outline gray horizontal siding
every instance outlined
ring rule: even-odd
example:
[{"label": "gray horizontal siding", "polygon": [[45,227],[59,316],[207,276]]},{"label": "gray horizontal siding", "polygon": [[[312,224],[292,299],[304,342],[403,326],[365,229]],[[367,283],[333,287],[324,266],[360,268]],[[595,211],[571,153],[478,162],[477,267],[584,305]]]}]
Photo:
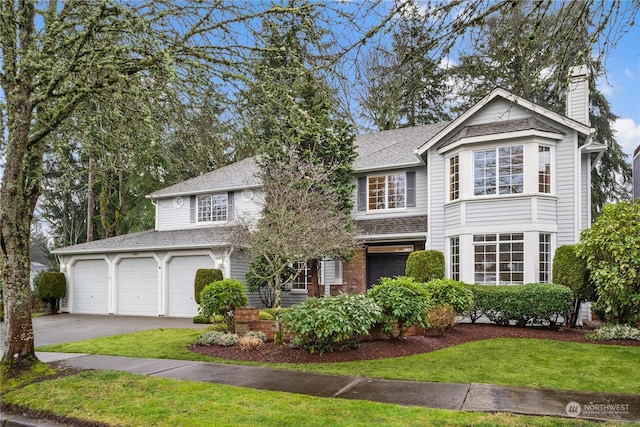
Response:
[{"label": "gray horizontal siding", "polygon": [[[190,220],[190,196],[183,196],[183,206],[176,208],[173,203],[174,198],[164,198],[158,200],[158,231],[176,230],[194,228],[205,226],[211,226],[211,224],[204,224],[192,223]],[[260,214],[262,207],[262,194],[258,189],[252,190],[253,195],[250,200],[246,200],[243,196],[243,191],[234,191],[234,218],[257,218]]]},{"label": "gray horizontal siding", "polygon": [[557,204],[556,200],[552,199],[539,198],[537,203],[538,209],[537,215],[539,223],[550,224],[555,224],[557,220]]},{"label": "gray horizontal siding", "polygon": [[444,207],[445,228],[448,229],[456,228],[461,226],[460,216],[461,204],[456,204]]},{"label": "gray horizontal siding", "polygon": [[573,244],[577,242],[577,237],[575,231],[575,221],[577,221],[575,209],[575,194],[578,189],[574,187],[576,181],[575,158],[576,148],[574,148],[573,133],[569,133],[557,146],[556,151],[556,174],[557,208],[558,246],[565,244]]},{"label": "gray horizontal siding", "polygon": [[468,120],[464,122],[464,126],[489,123],[500,121],[514,120],[533,116],[531,111],[512,103],[502,98],[496,98],[482,108]]},{"label": "gray horizontal siding", "polygon": [[477,202],[468,202],[466,208],[466,226],[505,225],[529,223],[532,221],[531,214],[531,202],[529,198],[519,198],[508,200],[496,200]]},{"label": "gray horizontal siding", "polygon": [[446,183],[444,178],[447,176],[444,156],[437,154],[434,150],[429,153],[430,162],[429,165],[430,169],[429,173],[431,196],[431,211],[429,214],[429,249],[444,251],[445,212],[444,208]]}]

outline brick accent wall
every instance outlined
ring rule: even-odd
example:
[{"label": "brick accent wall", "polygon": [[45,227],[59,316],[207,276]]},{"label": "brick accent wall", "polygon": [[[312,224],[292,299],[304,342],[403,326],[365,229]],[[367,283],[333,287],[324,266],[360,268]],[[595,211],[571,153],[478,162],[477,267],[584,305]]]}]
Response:
[{"label": "brick accent wall", "polygon": [[365,249],[357,249],[353,258],[353,259],[343,264],[343,283],[341,287],[343,292],[349,294],[366,293],[366,254]]}]

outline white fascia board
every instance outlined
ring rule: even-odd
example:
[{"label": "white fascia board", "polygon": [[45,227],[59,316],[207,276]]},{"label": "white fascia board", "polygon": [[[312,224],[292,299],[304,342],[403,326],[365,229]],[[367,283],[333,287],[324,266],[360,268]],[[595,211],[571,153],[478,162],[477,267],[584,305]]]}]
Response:
[{"label": "white fascia board", "polygon": [[418,154],[422,155],[440,141],[462,123],[498,96],[557,122],[562,124],[583,134],[588,135],[592,133],[592,129],[588,126],[562,115],[556,113],[505,90],[501,88],[496,88],[489,94],[446,126],[437,134],[426,143],[418,149]]},{"label": "white fascia board", "polygon": [[463,145],[479,143],[505,140],[532,137],[538,137],[547,139],[562,140],[565,136],[554,132],[548,132],[529,129],[531,130],[526,130],[484,135],[472,137],[464,137],[458,140],[453,143],[440,148],[436,151],[440,154],[442,154],[459,147]]},{"label": "white fascia board", "polygon": [[424,162],[415,161],[417,162],[412,162],[399,164],[379,166],[375,166],[371,167],[356,169],[353,170],[353,174],[369,173],[370,172],[391,170],[404,169],[419,167],[424,165]]},{"label": "white fascia board", "polygon": [[221,248],[230,246],[230,243],[208,244],[171,245],[161,246],[163,245],[153,246],[126,246],[115,248],[92,248],[72,250],[59,249],[51,252],[57,255],[95,254],[109,253],[132,252],[168,251],[171,250],[196,249]]},{"label": "white fascia board", "polygon": [[208,189],[196,191],[185,191],[163,194],[159,194],[152,193],[145,196],[148,199],[158,199],[175,197],[180,196],[184,197],[186,196],[208,194],[242,190],[249,189],[255,190],[253,189],[262,188],[262,184],[256,184],[254,185],[247,185],[231,187],[217,188]]},{"label": "white fascia board", "polygon": [[368,242],[377,242],[388,241],[390,242],[402,240],[426,240],[426,232],[420,233],[409,233],[387,234],[363,235],[358,235],[357,240]]}]

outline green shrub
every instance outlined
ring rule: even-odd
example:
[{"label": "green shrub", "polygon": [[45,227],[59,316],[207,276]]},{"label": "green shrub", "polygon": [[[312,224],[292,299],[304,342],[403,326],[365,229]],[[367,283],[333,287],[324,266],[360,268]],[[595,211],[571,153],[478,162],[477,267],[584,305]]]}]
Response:
[{"label": "green shrub", "polygon": [[590,277],[595,285],[599,304],[604,309],[606,321],[618,324],[627,324],[632,325],[640,322],[640,199],[633,202],[620,202],[604,206],[602,214],[591,227],[582,231],[576,250],[577,254],[585,260],[590,273]]},{"label": "green shrub", "polygon": [[[267,308],[262,310],[261,309],[261,313],[265,313],[272,316],[274,318],[272,319],[265,319],[268,320],[275,320],[276,308]],[[280,310],[280,314],[286,313],[285,312],[289,309],[285,307],[281,307]]]},{"label": "green shrub", "polygon": [[194,295],[196,303],[200,305],[201,298],[201,294],[204,287],[211,283],[223,280],[223,275],[221,269],[198,269],[195,276],[194,283]]},{"label": "green shrub", "polygon": [[598,329],[588,333],[585,335],[585,339],[592,341],[615,340],[640,340],[640,329],[635,328],[628,325],[610,324],[606,324]]},{"label": "green shrub", "polygon": [[225,279],[223,280],[214,282],[206,286],[201,293],[200,302],[200,314],[209,318],[215,315],[219,315],[223,316],[227,327],[227,331],[233,331],[233,308],[246,306],[248,302],[245,288],[241,282],[236,279]]},{"label": "green shrub", "polygon": [[212,323],[210,318],[200,315],[198,315],[193,318],[193,323],[196,324],[208,324]]},{"label": "green shrub", "polygon": [[37,296],[52,313],[57,313],[59,310],[59,303],[60,299],[66,296],[66,278],[64,274],[60,272],[46,271],[40,275],[37,291]]},{"label": "green shrub", "polygon": [[425,284],[426,289],[432,305],[437,306],[450,305],[456,313],[462,313],[468,310],[473,305],[473,293],[467,288],[463,282],[457,281],[450,279],[435,279]]},{"label": "green shrub", "polygon": [[227,333],[218,331],[210,330],[212,331],[207,331],[200,335],[197,340],[197,344],[207,346],[213,345],[226,346],[224,347],[232,346],[238,343],[239,339],[238,335],[231,333]]},{"label": "green shrub", "polygon": [[576,254],[576,245],[563,245],[556,249],[553,261],[552,278],[552,282],[569,287],[572,291],[574,297],[573,310],[572,314],[570,318],[569,326],[575,327],[580,311],[580,303],[585,300],[590,300],[594,298],[595,294],[595,289],[589,278],[589,273],[585,261]]},{"label": "green shrub", "polygon": [[271,321],[275,320],[275,316],[273,315],[269,312],[262,310],[259,313],[259,319],[262,320],[271,320]]},{"label": "green shrub", "polygon": [[[412,277],[400,277],[393,279],[383,277],[380,284],[376,285],[367,291],[367,297],[371,298],[382,308],[383,314],[382,324],[384,333],[393,338],[401,338],[409,327],[415,325],[425,328],[428,323],[428,312],[430,308],[430,301],[426,289],[423,284],[417,283]],[[398,331],[398,336],[393,335],[393,323],[397,321]]]},{"label": "green shrub", "polygon": [[465,316],[478,318],[483,315],[488,317],[492,321],[501,325],[507,325],[513,323],[519,326],[534,325],[554,325],[565,322],[573,309],[572,303],[573,297],[570,289],[565,286],[553,284],[539,283],[541,284],[513,285],[467,285],[473,292],[473,303],[472,308],[464,312]]},{"label": "green shrub", "polygon": [[575,298],[581,300],[590,299],[594,293],[594,287],[590,283],[588,270],[585,261],[576,254],[576,245],[562,245],[556,249],[553,260],[552,277],[552,282],[569,287],[572,291]]},{"label": "green shrub", "polygon": [[433,307],[429,312],[429,329],[435,332],[439,336],[443,336],[445,332],[450,330],[454,327],[456,320],[456,312],[452,306],[448,304],[444,304]]},{"label": "green shrub", "polygon": [[321,353],[333,351],[334,345],[343,344],[351,348],[358,346],[360,336],[368,334],[371,327],[377,323],[382,313],[381,308],[371,299],[359,294],[340,294],[340,295],[321,298],[309,298],[303,302],[290,307],[286,312],[280,315],[280,319],[291,336],[293,344],[300,346],[312,353]]},{"label": "green shrub", "polygon": [[223,322],[221,323],[217,323],[213,322],[210,326],[206,327],[204,331],[212,331],[227,332],[227,324]]},{"label": "green shrub", "polygon": [[421,251],[415,251],[410,253],[407,261],[406,270],[406,276],[412,277],[419,282],[427,282],[436,279],[440,279],[445,277],[445,262],[444,255],[442,252],[435,250],[425,250]]}]

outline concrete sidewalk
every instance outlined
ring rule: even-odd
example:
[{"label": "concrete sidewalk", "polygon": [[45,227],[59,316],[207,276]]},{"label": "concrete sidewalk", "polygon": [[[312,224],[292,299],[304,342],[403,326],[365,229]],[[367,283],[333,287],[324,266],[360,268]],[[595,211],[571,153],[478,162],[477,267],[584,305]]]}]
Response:
[{"label": "concrete sidewalk", "polygon": [[181,380],[217,383],[258,389],[296,393],[320,397],[355,399],[410,406],[479,412],[510,412],[522,414],[561,417],[575,417],[598,420],[640,421],[640,395],[618,394],[498,386],[485,384],[454,384],[375,379],[300,372],[249,366],[190,361],[57,353],[39,353],[37,357],[46,362],[57,361],[71,367],[86,369],[113,370]]}]

